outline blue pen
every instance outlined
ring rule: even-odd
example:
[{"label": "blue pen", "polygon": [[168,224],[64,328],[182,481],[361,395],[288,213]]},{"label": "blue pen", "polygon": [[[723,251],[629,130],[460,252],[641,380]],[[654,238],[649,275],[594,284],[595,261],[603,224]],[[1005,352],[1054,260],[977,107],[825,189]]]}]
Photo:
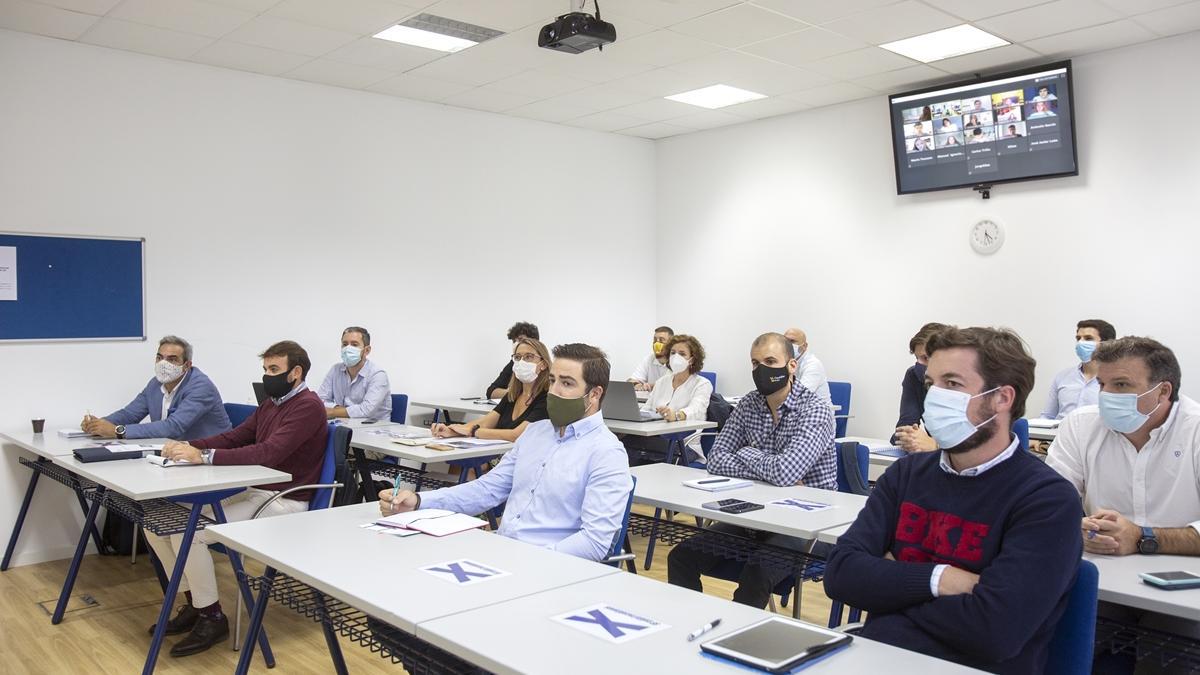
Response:
[{"label": "blue pen", "polygon": [[398,474],[395,479],[393,491],[392,495],[392,499],[393,505],[396,501],[396,497],[398,496],[398,492],[400,483],[400,477]]}]

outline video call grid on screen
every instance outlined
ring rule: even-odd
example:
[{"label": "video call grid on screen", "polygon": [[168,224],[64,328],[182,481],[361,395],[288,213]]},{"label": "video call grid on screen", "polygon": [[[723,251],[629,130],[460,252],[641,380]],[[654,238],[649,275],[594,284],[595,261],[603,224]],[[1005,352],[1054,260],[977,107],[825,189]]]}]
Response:
[{"label": "video call grid on screen", "polygon": [[1076,173],[1071,112],[1069,66],[1062,63],[1037,71],[891,98],[898,190],[901,194]]}]

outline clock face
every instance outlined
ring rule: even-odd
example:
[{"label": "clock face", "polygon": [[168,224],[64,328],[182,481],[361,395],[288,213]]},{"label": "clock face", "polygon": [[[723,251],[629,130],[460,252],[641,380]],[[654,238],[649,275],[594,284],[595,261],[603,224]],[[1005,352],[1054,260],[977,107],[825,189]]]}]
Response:
[{"label": "clock face", "polygon": [[970,243],[975,251],[982,254],[992,254],[999,250],[1004,242],[1004,231],[1000,224],[990,219],[983,219],[974,224],[970,233]]}]

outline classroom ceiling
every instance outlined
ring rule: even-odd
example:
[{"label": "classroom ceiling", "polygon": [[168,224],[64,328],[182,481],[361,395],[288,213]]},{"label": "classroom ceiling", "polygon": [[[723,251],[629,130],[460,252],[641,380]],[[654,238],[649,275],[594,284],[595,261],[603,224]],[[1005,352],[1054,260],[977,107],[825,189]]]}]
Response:
[{"label": "classroom ceiling", "polygon": [[[129,51],[647,138],[661,138],[954,80],[972,73],[1078,55],[1200,29],[1200,1],[1155,0],[600,0],[601,17],[617,25],[618,41],[603,51],[572,55],[537,48],[538,28],[569,9],[569,0],[59,0],[0,0],[0,27]],[[369,36],[420,11],[505,31],[505,35],[453,54],[390,43]],[[875,46],[966,22],[1003,37],[1013,45],[925,65]],[[709,111],[662,98],[718,82],[766,94],[768,98]]]}]

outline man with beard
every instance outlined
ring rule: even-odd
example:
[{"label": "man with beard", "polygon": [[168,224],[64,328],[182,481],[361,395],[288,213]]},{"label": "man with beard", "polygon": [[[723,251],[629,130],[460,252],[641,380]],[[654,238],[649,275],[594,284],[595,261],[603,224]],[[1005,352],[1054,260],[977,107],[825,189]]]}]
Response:
[{"label": "man with beard", "polygon": [[877,484],[857,520],[841,538],[829,558],[824,588],[830,597],[869,612],[862,636],[981,669],[1004,673],[1039,673],[1044,670],[1054,629],[1062,615],[1080,563],[1080,500],[1072,485],[1038,459],[1018,449],[1016,437],[1009,431],[1013,419],[1023,416],[1027,396],[1033,385],[1035,362],[1017,335],[1005,329],[947,327],[928,338],[927,394],[922,419],[941,451],[909,455],[892,465]]}]

